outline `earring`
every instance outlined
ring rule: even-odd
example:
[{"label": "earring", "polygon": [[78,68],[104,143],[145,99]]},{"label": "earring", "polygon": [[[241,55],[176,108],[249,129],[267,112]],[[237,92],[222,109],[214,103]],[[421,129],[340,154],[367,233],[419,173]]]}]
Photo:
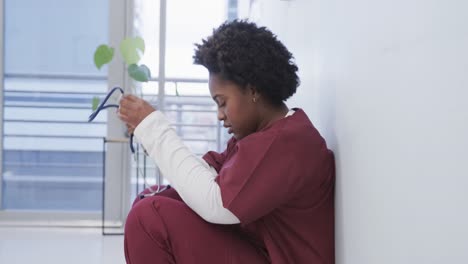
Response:
[{"label": "earring", "polygon": [[257,99],[256,97],[253,97],[253,102],[256,103]]}]

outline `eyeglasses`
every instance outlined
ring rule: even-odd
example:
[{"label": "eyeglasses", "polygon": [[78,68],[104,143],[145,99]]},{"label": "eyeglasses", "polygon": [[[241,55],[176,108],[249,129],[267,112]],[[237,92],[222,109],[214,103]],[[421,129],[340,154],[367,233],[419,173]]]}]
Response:
[{"label": "eyeglasses", "polygon": [[[114,93],[114,92],[119,91],[122,95],[124,94],[124,90],[119,87],[115,87],[109,91],[104,99],[99,105],[94,112],[92,112],[88,119],[88,122],[92,122],[97,116],[100,112],[102,110],[109,108],[119,108],[119,104],[107,104],[107,102]],[[130,149],[132,153],[136,153],[135,152],[133,141],[133,132],[130,136],[129,141]]]},{"label": "eyeglasses", "polygon": [[[107,104],[107,102],[116,91],[119,91],[123,96],[124,92],[123,88],[118,87],[114,87],[114,88],[110,90],[104,99],[99,105],[93,113],[92,112],[88,119],[88,122],[92,122],[96,118],[100,111],[109,108],[119,108],[119,104]],[[161,186],[160,182],[159,177],[156,177],[156,189],[153,189],[145,180],[144,184],[147,188],[149,192],[145,194],[140,194],[140,199],[157,194],[171,187],[168,186]],[[134,137],[132,132],[129,139],[130,149],[136,162],[138,162],[136,158],[136,154],[133,142]],[[140,170],[138,163],[137,166],[137,174],[144,174]],[[144,151],[144,152],[146,156],[146,151]]]}]

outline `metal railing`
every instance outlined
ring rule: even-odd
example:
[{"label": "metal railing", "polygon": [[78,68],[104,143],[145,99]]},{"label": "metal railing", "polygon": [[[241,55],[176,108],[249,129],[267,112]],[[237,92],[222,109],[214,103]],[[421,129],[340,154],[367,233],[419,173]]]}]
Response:
[{"label": "metal railing", "polygon": [[[8,184],[29,182],[33,184],[58,184],[62,183],[68,185],[72,182],[77,183],[100,184],[103,160],[99,158],[102,152],[102,138],[106,136],[106,115],[101,115],[93,123],[88,123],[87,119],[91,111],[91,101],[94,96],[104,97],[107,85],[103,76],[53,75],[5,74],[4,105],[4,173],[3,182]],[[176,130],[187,145],[198,155],[202,155],[208,150],[220,150],[223,141],[221,124],[216,120],[216,107],[210,96],[186,96],[182,95],[176,96],[165,96],[164,107],[165,112]],[[206,83],[206,80],[167,78],[166,82],[181,83]],[[91,80],[92,87],[102,87],[98,90],[84,89],[85,91],[78,90],[74,87],[82,82]],[[40,85],[43,89],[31,89],[30,85],[35,80],[40,80]],[[156,171],[156,166],[148,161],[144,170]],[[143,98],[155,97],[154,94],[147,95],[143,94]],[[64,84],[64,90],[59,90],[60,84]],[[97,157],[94,161],[88,157],[91,156]],[[9,85],[11,80],[15,81],[14,85]],[[62,157],[61,161],[53,160]],[[73,168],[74,172],[66,171]],[[24,85],[20,82],[26,80]],[[66,155],[70,155],[68,161]]]}]

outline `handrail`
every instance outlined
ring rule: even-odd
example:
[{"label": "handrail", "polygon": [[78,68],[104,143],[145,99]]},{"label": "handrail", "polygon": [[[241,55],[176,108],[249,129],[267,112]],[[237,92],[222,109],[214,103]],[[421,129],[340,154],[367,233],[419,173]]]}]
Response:
[{"label": "handrail", "polygon": [[[54,74],[44,73],[33,73],[35,74],[27,73],[5,73],[3,78],[11,78],[34,79],[40,79],[63,80],[103,80],[103,81],[107,80],[107,77],[103,75],[81,74],[62,74],[58,73]],[[186,78],[170,77],[166,77],[165,80],[167,82],[180,83],[178,82],[185,83],[207,83],[209,79],[197,78]],[[159,78],[155,77],[150,79],[150,81],[155,82],[159,81]]]}]

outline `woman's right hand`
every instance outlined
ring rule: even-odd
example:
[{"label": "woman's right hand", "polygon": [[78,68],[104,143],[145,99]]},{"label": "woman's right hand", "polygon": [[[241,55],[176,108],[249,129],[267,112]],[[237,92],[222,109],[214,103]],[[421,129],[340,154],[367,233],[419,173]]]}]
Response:
[{"label": "woman's right hand", "polygon": [[141,122],[144,119],[153,112],[157,110],[146,101],[140,98],[133,95],[124,95],[121,99],[119,105],[118,116],[122,121],[126,123],[127,128],[133,133],[133,131]]}]

